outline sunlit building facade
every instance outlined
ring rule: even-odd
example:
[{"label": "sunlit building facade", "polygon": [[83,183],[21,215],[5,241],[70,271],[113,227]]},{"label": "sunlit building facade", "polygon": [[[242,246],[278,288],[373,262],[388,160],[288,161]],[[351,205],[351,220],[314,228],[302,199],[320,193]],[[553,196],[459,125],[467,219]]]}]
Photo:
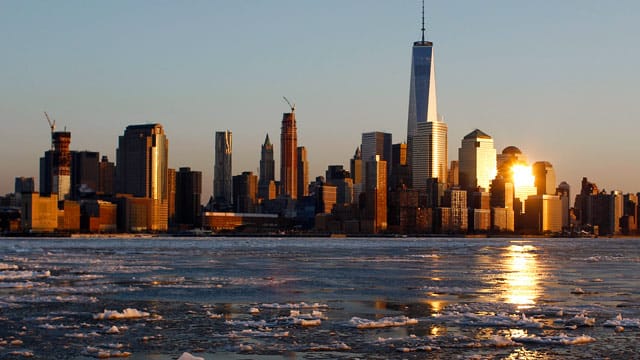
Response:
[{"label": "sunlit building facade", "polygon": [[465,136],[459,149],[459,182],[461,188],[472,191],[479,187],[486,191],[495,177],[497,172],[496,167],[496,152],[492,137],[478,129],[476,129]]},{"label": "sunlit building facade", "polygon": [[[446,183],[448,176],[448,163],[447,126],[444,122],[421,122],[417,124],[415,133],[412,138],[413,148],[409,151],[411,154],[412,185],[414,189],[421,190],[426,190],[427,180],[433,178],[437,178],[439,183]],[[411,149],[411,143],[408,147]]]},{"label": "sunlit building facade", "polygon": [[556,179],[555,172],[551,163],[546,161],[537,161],[532,166],[532,170],[535,180],[534,184],[537,190],[537,195],[556,195]]}]

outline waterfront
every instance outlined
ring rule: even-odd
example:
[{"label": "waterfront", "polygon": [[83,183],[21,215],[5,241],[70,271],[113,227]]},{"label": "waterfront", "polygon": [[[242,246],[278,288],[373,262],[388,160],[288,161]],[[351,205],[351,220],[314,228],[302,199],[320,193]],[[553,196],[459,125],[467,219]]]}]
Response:
[{"label": "waterfront", "polygon": [[437,358],[579,359],[634,358],[640,331],[640,239],[570,239],[352,238],[339,239],[319,238],[158,238],[112,239],[1,239],[0,248],[0,358],[87,359],[103,356],[128,356],[132,359],[175,359],[185,352],[204,358]]}]

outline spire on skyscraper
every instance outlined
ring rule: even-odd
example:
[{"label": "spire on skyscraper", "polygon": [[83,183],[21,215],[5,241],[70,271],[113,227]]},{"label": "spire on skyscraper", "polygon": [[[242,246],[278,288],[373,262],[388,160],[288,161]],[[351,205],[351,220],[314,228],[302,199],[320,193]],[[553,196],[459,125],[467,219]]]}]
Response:
[{"label": "spire on skyscraper", "polygon": [[421,30],[422,34],[422,43],[426,42],[425,41],[425,30],[424,5],[424,0],[422,0],[422,26]]}]

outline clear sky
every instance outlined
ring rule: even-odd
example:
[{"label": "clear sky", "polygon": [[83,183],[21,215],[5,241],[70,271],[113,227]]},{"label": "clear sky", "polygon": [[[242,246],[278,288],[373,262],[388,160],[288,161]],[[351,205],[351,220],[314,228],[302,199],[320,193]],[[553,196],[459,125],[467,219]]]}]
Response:
[{"label": "clear sky", "polygon": [[[233,132],[233,172],[257,171],[261,144],[268,132],[279,156],[279,130],[282,113],[288,110],[283,94],[297,104],[298,142],[308,148],[310,179],[323,174],[328,164],[347,164],[365,131],[391,131],[394,143],[405,141],[408,106],[411,44],[420,38],[420,1],[331,0],[123,1],[60,1],[0,0],[0,194],[12,192],[15,176],[34,176],[38,182],[38,158],[49,148],[50,136],[43,110],[57,120],[58,129],[72,131],[71,149],[97,151],[114,161],[117,141],[127,125],[154,122],[163,123],[170,142],[169,167],[187,166],[203,172],[203,202],[212,192],[214,131],[228,129]],[[498,151],[509,145],[518,146],[532,162],[545,159],[553,164],[559,181],[570,182],[574,194],[583,175],[607,190],[640,191],[639,149],[640,3],[636,0],[426,1],[427,39],[434,41],[439,111],[449,126],[449,160],[456,159],[462,137],[477,127],[493,137]]]}]

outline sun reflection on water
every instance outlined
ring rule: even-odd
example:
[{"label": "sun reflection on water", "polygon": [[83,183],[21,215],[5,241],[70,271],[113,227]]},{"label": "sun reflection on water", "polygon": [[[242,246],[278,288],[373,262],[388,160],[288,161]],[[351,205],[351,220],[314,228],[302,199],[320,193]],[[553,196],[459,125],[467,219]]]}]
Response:
[{"label": "sun reflection on water", "polygon": [[536,258],[535,247],[528,245],[512,245],[507,248],[506,260],[504,266],[506,271],[505,278],[505,302],[512,304],[517,305],[519,309],[525,309],[534,306],[539,294],[539,288],[538,263]]}]

